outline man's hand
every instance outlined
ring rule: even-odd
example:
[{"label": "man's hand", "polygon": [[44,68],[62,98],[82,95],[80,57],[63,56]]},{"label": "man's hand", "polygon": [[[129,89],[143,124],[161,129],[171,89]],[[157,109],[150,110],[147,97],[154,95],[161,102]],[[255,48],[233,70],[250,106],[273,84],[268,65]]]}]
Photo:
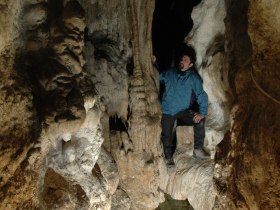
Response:
[{"label": "man's hand", "polygon": [[193,121],[196,123],[198,123],[204,118],[200,113],[196,112],[194,115]]}]

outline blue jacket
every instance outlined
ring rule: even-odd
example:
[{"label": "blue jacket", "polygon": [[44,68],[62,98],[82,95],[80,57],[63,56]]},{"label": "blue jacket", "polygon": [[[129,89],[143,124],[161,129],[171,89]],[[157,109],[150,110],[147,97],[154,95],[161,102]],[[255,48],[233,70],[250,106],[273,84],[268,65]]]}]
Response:
[{"label": "blue jacket", "polygon": [[208,97],[207,93],[203,89],[202,82],[198,75],[193,71],[195,70],[190,69],[184,72],[180,72],[176,69],[168,69],[170,70],[160,73],[160,81],[165,84],[165,90],[163,94],[162,103],[162,110],[164,114],[172,115],[173,116],[179,112],[187,109],[191,106],[195,99],[196,99],[199,106],[199,111],[201,115],[206,116],[208,112]]}]

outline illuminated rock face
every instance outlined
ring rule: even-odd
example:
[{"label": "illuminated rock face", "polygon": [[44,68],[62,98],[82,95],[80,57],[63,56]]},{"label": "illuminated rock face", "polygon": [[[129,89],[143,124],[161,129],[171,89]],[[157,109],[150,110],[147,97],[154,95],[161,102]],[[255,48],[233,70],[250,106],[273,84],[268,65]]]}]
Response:
[{"label": "illuminated rock face", "polygon": [[[9,3],[1,3],[3,10],[3,19],[9,21],[4,31],[1,30],[1,71],[3,71],[3,82],[1,88],[1,141],[1,209],[11,209],[56,208],[73,209],[82,207],[93,208],[97,204],[105,207],[111,205],[108,200],[115,190],[118,182],[117,168],[112,168],[112,176],[103,175],[109,180],[99,180],[95,172],[106,173],[108,164],[103,164],[99,167],[97,159],[104,157],[105,153],[101,151],[101,145],[103,141],[97,96],[89,77],[82,72],[85,61],[83,56],[85,19],[82,7],[75,1],[68,2],[59,10],[59,2],[55,6],[52,2],[40,1],[14,1]],[[105,182],[105,187],[99,187]],[[51,8],[58,10],[54,12]],[[109,190],[106,185],[110,185]]]},{"label": "illuminated rock face", "polygon": [[152,44],[151,40],[152,20],[155,2],[147,0],[112,1],[96,0],[90,1],[16,0],[7,2],[0,0],[0,67],[1,79],[0,94],[1,126],[0,159],[1,164],[0,195],[0,209],[35,209],[115,209],[153,210],[163,201],[165,192],[175,199],[188,200],[196,210],[221,209],[276,209],[279,205],[279,149],[279,86],[280,18],[277,12],[280,7],[279,1],[253,0],[237,3],[233,0],[200,1],[192,11],[193,27],[185,41],[196,49],[198,60],[196,64],[204,82],[204,87],[209,96],[209,114],[207,118],[205,147],[211,154],[212,159],[203,161],[192,158],[193,136],[192,127],[177,126],[177,149],[174,155],[175,168],[166,168],[160,142],[160,128],[161,110],[158,96],[159,90],[158,73],[152,63]]}]

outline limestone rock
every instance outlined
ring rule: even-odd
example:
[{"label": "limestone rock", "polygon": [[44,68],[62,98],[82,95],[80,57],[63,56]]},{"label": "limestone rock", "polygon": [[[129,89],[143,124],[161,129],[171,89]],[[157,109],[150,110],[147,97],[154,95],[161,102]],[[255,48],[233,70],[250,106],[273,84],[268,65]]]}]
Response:
[{"label": "limestone rock", "polygon": [[159,168],[160,180],[159,185],[162,190],[166,193],[170,195],[173,199],[180,200],[185,200],[187,199],[194,209],[199,209],[203,210],[212,209],[216,196],[213,179],[214,168],[213,165],[213,160],[203,160],[192,157],[193,151],[193,128],[189,126],[178,126],[177,129],[177,147],[176,151],[174,155],[175,167],[167,168],[164,160],[159,160]]},{"label": "limestone rock", "polygon": [[[20,206],[23,208],[30,208],[28,204],[32,199],[36,193],[36,184],[33,180],[38,178],[38,173],[29,166],[27,161],[31,154],[36,153],[38,149],[35,146],[40,134],[41,130],[36,108],[33,103],[34,97],[25,73],[21,72],[20,66],[17,62],[17,49],[22,45],[22,40],[17,40],[21,33],[20,21],[19,20],[22,9],[22,2],[15,1],[9,2],[1,0],[0,5],[1,10],[0,17],[1,26],[0,33],[0,72],[1,76],[0,95],[0,122],[1,126],[0,133],[0,159],[1,163],[0,170],[1,175],[0,182],[0,198],[1,202],[0,209],[14,209]],[[33,202],[36,203],[36,198]]]},{"label": "limestone rock", "polygon": [[0,94],[0,138],[0,209],[86,209],[105,210],[110,209],[153,210],[164,200],[164,193],[170,194],[174,199],[187,199],[196,210],[225,209],[277,209],[279,205],[279,128],[279,45],[279,1],[251,0],[237,2],[233,0],[194,1],[195,7],[192,13],[194,26],[184,41],[194,46],[197,53],[197,67],[204,81],[204,88],[209,96],[209,114],[206,120],[206,136],[205,147],[211,154],[211,160],[200,160],[192,158],[193,142],[193,128],[177,124],[177,149],[174,155],[175,167],[171,168],[166,167],[160,140],[160,126],[161,112],[159,98],[159,74],[153,65],[152,24],[155,1],[66,0],[62,1],[40,0],[20,0],[8,1],[0,0],[0,71],[1,75]]},{"label": "limestone rock", "polygon": [[[229,45],[229,52],[231,59],[234,63],[230,67],[230,75],[234,75],[233,80],[231,85],[235,91],[238,99],[231,113],[232,119],[231,132],[226,135],[225,142],[221,142],[218,148],[219,152],[216,158],[216,162],[218,163],[215,178],[217,180],[216,186],[220,195],[218,201],[220,208],[233,209],[277,209],[279,205],[279,199],[276,191],[279,191],[279,167],[277,154],[279,150],[279,144],[276,140],[279,135],[278,129],[279,123],[279,93],[274,92],[279,88],[278,72],[273,70],[279,68],[279,62],[275,62],[279,57],[279,35],[279,21],[275,19],[271,22],[271,17],[278,16],[275,12],[280,5],[278,1],[253,1],[245,2],[236,7],[236,2],[229,1],[227,7],[231,12],[228,17],[227,30],[228,38],[233,45]],[[232,25],[232,18],[241,26],[238,32]],[[244,11],[248,11],[248,23],[247,20],[247,12]],[[276,43],[272,47],[271,43]]]},{"label": "limestone rock", "polygon": [[[97,161],[97,163],[99,166],[101,170],[101,172],[106,181],[107,186],[108,184],[109,191],[111,195],[115,194],[115,191],[116,193],[119,182],[119,176],[117,166],[115,161],[109,153],[103,148],[101,148],[101,152]],[[123,193],[119,192],[122,190],[118,190],[118,194],[123,194]],[[119,195],[118,196],[121,198],[121,196]],[[126,196],[124,195],[123,195],[124,197]]]},{"label": "limestone rock", "polygon": [[227,77],[227,69],[223,64],[225,61],[224,47],[225,41],[225,28],[224,19],[226,14],[225,5],[225,1],[211,1],[213,2],[203,1],[195,7],[192,13],[192,17],[194,21],[194,25],[190,33],[185,39],[186,42],[194,47],[196,51],[197,57],[196,65],[203,80],[203,86],[208,95],[209,101],[209,105],[208,114],[206,118],[206,136],[204,145],[211,153],[213,159],[215,152],[215,147],[223,138],[225,133],[230,127],[229,117],[231,102],[231,97]]},{"label": "limestone rock", "polygon": [[[5,9],[3,14],[8,16],[9,10],[17,15],[13,16],[15,23],[6,26],[14,27],[19,26],[14,32],[17,37],[19,32],[28,39],[17,40],[11,35],[12,42],[3,36],[7,44],[1,46],[1,69],[5,70],[3,74],[3,81],[1,89],[1,105],[3,126],[1,132],[1,170],[3,175],[1,179],[1,209],[14,209],[19,207],[27,209],[46,207],[45,203],[39,203],[41,192],[45,192],[55,197],[45,197],[48,208],[55,208],[59,206],[72,209],[77,206],[90,207],[96,202],[104,203],[107,191],[98,195],[99,201],[93,201],[89,188],[83,185],[74,187],[72,191],[66,185],[87,179],[87,172],[91,180],[92,175],[91,171],[98,157],[102,142],[98,113],[96,111],[97,104],[93,102],[94,90],[83,89],[86,78],[86,74],[75,78],[65,70],[64,66],[52,64],[49,41],[46,30],[47,10],[42,1],[26,2],[14,1],[10,4],[3,3]],[[84,172],[76,177],[72,173],[71,169],[77,167],[74,162],[77,156],[80,161],[88,162],[83,167]],[[34,47],[30,48],[30,37],[37,37],[39,44]],[[78,203],[69,203],[68,196],[72,197]],[[87,152],[80,150],[76,147],[89,148]],[[58,198],[58,203],[53,202],[49,203],[52,198]],[[88,105],[85,112],[83,96]],[[14,46],[7,52],[7,45]],[[40,31],[44,31],[45,35],[40,37]],[[44,186],[49,190],[50,194],[44,191]],[[77,142],[76,139],[88,139],[83,141]],[[66,168],[61,167],[61,163],[66,164]],[[90,154],[92,148],[97,152]],[[107,200],[103,206],[109,206]],[[63,192],[67,187],[68,193]],[[17,19],[20,15],[23,19]],[[8,19],[5,15],[3,19]],[[78,43],[84,41],[80,39]],[[53,157],[58,157],[58,161]],[[56,177],[53,181],[51,177]],[[70,167],[71,172],[67,171]],[[62,77],[66,76],[66,80]]]},{"label": "limestone rock", "polygon": [[130,200],[126,193],[123,190],[117,189],[116,193],[113,195],[112,199],[112,203],[111,210],[129,210],[131,206]]},{"label": "limestone rock", "polygon": [[83,48],[83,39],[85,24],[85,15],[83,10],[79,3],[75,1],[69,1],[66,5],[60,19],[60,22],[54,23],[51,29],[51,35],[53,39],[52,47],[55,53],[54,58],[56,60],[62,65],[66,67],[71,74],[78,74],[81,72],[85,62],[82,54]]},{"label": "limestone rock", "polygon": [[26,26],[28,30],[33,30],[37,28],[40,25],[47,21],[47,17],[48,13],[47,8],[45,3],[40,3],[42,4],[37,4],[31,5],[28,7],[24,13],[24,17],[25,26]]},{"label": "limestone rock", "polygon": [[211,161],[207,161],[195,160],[191,157],[187,157],[179,153],[178,156],[175,156],[176,168],[176,173],[170,176],[170,179],[167,188],[166,192],[171,195],[174,199],[181,200],[186,200],[186,198],[195,209],[199,209],[204,210],[213,208],[214,203],[216,194],[213,185],[212,176],[213,178],[213,164]]},{"label": "limestone rock", "polygon": [[224,19],[226,15],[225,4],[224,0],[220,1],[216,0],[214,1],[210,1],[202,0],[201,3],[194,7],[192,14],[192,18],[194,22],[194,26],[189,34],[186,38],[186,42],[191,45],[195,47],[196,52],[197,56],[197,65],[199,69],[201,65],[205,66],[209,63],[214,52],[219,48],[223,46],[223,37],[225,30]]}]

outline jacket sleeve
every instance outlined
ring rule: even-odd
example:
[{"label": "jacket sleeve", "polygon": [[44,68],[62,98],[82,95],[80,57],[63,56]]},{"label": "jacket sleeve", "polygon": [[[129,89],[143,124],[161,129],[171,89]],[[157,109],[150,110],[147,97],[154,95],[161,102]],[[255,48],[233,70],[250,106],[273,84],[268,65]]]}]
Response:
[{"label": "jacket sleeve", "polygon": [[193,79],[194,85],[194,87],[193,87],[197,100],[197,102],[199,106],[199,113],[205,117],[208,113],[208,97],[207,93],[203,90],[202,82],[198,77],[194,75]]}]

